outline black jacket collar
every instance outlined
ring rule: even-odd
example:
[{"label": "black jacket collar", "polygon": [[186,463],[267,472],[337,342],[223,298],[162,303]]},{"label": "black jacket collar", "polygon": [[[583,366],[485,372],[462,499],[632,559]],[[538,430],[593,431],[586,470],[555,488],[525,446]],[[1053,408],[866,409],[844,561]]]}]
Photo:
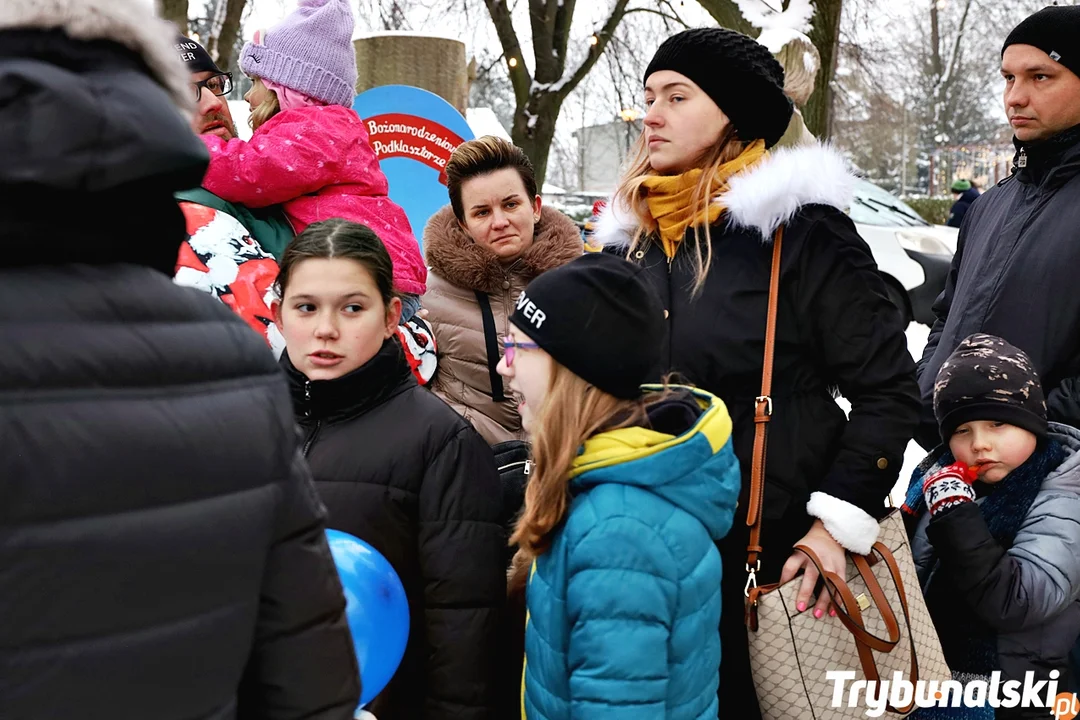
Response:
[{"label": "black jacket collar", "polygon": [[377,354],[365,364],[348,374],[336,379],[311,381],[291,363],[287,352],[282,353],[281,364],[287,376],[295,414],[300,422],[331,421],[356,417],[381,404],[391,397],[416,384],[396,336],[385,341]]},{"label": "black jacket collar", "polygon": [[1041,142],[1024,144],[1014,137],[1013,141],[1017,151],[1014,161],[1015,171],[1018,179],[1022,182],[1041,185],[1044,181],[1052,178],[1055,183],[1061,183],[1080,172],[1080,126],[1076,126]]}]

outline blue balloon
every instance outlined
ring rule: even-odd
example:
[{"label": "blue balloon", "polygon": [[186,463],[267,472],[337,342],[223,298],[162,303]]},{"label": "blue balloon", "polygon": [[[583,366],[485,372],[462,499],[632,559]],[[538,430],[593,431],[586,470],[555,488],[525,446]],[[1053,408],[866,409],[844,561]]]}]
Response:
[{"label": "blue balloon", "polygon": [[343,588],[347,604],[346,613],[360,669],[362,689],[361,709],[385,688],[395,673],[403,657],[408,639],[410,622],[408,603],[402,583],[390,563],[367,543],[349,534],[335,530],[326,530],[327,539]]}]

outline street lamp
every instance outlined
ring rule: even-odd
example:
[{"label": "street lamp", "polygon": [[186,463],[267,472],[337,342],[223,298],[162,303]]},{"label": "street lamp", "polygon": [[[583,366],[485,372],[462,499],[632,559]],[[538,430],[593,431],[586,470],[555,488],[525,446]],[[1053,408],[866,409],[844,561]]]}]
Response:
[{"label": "street lamp", "polygon": [[641,117],[640,111],[635,108],[624,108],[619,112],[619,116],[626,124],[626,152],[629,156],[631,140],[631,130],[633,123]]}]

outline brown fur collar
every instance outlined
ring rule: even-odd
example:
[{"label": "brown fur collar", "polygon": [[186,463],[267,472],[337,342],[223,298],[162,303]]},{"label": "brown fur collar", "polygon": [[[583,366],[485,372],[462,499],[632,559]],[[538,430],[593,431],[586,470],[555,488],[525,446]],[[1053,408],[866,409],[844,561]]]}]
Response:
[{"label": "brown fur collar", "polygon": [[558,267],[583,254],[583,244],[580,231],[573,221],[558,211],[547,207],[542,208],[540,221],[536,225],[533,243],[509,270],[503,267],[496,256],[473,241],[459,225],[451,207],[447,204],[428,221],[423,238],[427,262],[434,273],[456,286],[489,293],[500,292],[508,274],[520,277],[527,282],[545,271]]}]

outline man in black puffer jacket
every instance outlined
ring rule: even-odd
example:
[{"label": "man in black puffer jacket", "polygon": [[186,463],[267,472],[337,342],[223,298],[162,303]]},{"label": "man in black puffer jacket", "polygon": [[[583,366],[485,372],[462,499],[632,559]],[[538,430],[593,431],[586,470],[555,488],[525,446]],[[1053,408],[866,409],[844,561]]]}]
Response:
[{"label": "man in black puffer jacket", "polygon": [[264,341],[222,303],[170,280],[186,227],[172,192],[198,184],[209,158],[176,106],[192,105],[193,93],[172,48],[172,34],[142,0],[4,0],[0,5],[0,435],[0,716],[5,720],[351,719],[359,700],[359,672],[344,612],[345,602],[325,537],[325,515],[301,458],[286,383]]}]

